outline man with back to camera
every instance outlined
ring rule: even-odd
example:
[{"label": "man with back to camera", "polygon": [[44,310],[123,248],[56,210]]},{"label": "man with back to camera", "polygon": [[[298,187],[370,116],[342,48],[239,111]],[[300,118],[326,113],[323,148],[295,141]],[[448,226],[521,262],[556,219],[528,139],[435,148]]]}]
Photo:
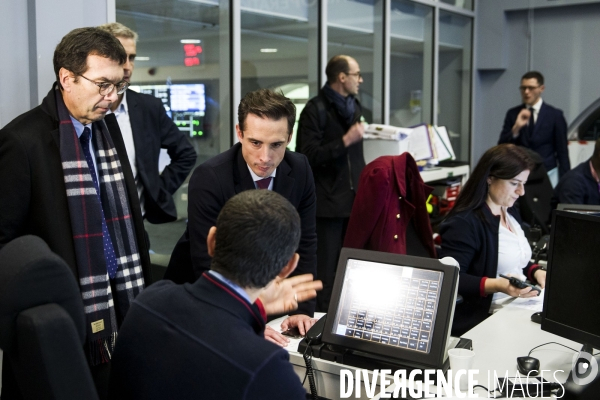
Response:
[{"label": "man with back to camera", "polygon": [[316,225],[317,229],[317,275],[323,282],[324,288],[317,296],[317,311],[327,312],[334,282],[337,264],[357,189],[360,175],[365,165],[363,153],[363,143],[364,125],[360,121],[362,113],[361,105],[356,97],[362,80],[358,63],[351,57],[344,55],[336,55],[329,61],[326,68],[327,82],[316,97],[309,101],[300,116],[296,151],[306,155],[313,171],[317,197]]},{"label": "man with back to camera", "polygon": [[[41,237],[53,251],[66,261],[78,281],[83,299],[87,329],[85,350],[101,400],[106,396],[111,353],[118,329],[133,299],[150,280],[150,263],[135,184],[119,128],[115,116],[106,116],[112,104],[128,85],[123,79],[123,66],[126,60],[125,50],[113,36],[96,28],[80,28],[72,31],[62,38],[54,53],[53,63],[57,81],[39,106],[17,117],[0,131],[0,187],[4,188],[0,198],[0,247],[15,238],[30,234]],[[2,398],[14,396],[12,382],[3,381]]]},{"label": "man with back to camera", "polygon": [[558,203],[594,205],[600,205],[600,139],[596,139],[594,150],[592,157],[571,170],[564,175],[555,189],[552,201],[554,209]]},{"label": "man with back to camera", "polygon": [[286,350],[263,339],[266,314],[289,312],[301,301],[314,297],[321,284],[308,275],[285,279],[296,267],[300,255],[296,254],[301,235],[301,220],[295,207],[281,195],[269,190],[249,190],[235,195],[223,206],[214,226],[210,228],[207,238],[207,252],[212,258],[210,269],[193,284],[177,285],[169,281],[161,281],[148,288],[136,299],[122,327],[115,351],[111,379],[111,399],[240,399],[281,400],[305,399],[305,391],[289,360],[289,354]]},{"label": "man with back to camera", "polygon": [[505,143],[511,143],[529,148],[541,156],[553,187],[557,186],[558,180],[571,168],[568,154],[567,125],[562,110],[555,108],[544,102],[541,97],[545,87],[543,75],[536,71],[530,71],[522,76],[520,90],[523,104],[508,110],[498,144]]},{"label": "man with back to camera", "polygon": [[[177,217],[177,210],[172,196],[185,180],[196,163],[196,154],[193,147],[185,136],[168,116],[161,100],[149,95],[127,90],[111,105],[111,111],[115,114],[121,130],[136,183],[143,215],[151,223],[156,224],[175,221]],[[130,84],[134,68],[136,52],[137,33],[120,23],[109,23],[98,27],[115,36],[122,44],[128,56],[124,66],[124,80]],[[161,148],[166,149],[171,161],[159,175],[159,157]]]},{"label": "man with back to camera", "polygon": [[[228,150],[212,158],[195,169],[189,182],[188,226],[173,252],[165,277],[179,283],[196,281],[210,266],[211,258],[207,250],[206,241],[210,228],[214,225],[219,212],[228,199],[245,190],[260,189],[272,190],[282,195],[296,207],[301,219],[302,234],[298,250],[300,261],[294,275],[307,274],[316,275],[315,192],[312,172],[305,156],[286,150],[286,146],[290,142],[295,118],[295,105],[287,98],[266,88],[247,93],[241,101],[238,110],[239,123],[236,127],[238,143]],[[293,315],[282,323],[282,330],[297,327],[303,335],[315,322],[313,318],[315,300],[303,303]],[[273,329],[266,329],[266,338],[285,346],[288,340]]]}]

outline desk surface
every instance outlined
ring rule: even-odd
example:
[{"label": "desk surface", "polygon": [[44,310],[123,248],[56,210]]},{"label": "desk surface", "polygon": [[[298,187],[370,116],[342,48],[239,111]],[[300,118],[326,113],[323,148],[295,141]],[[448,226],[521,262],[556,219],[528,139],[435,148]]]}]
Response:
[{"label": "desk surface", "polygon": [[[498,376],[516,377],[517,371],[516,358],[522,356],[526,356],[534,347],[549,342],[556,342],[580,351],[582,345],[541,330],[541,325],[532,322],[530,318],[533,311],[516,305],[508,305],[463,335],[472,340],[475,357],[472,369],[480,371],[474,376],[480,385],[490,388],[496,387],[494,373]],[[550,344],[535,350],[530,356],[540,359],[540,370],[544,371],[543,376],[547,381],[564,383],[568,377],[574,352],[561,346]],[[480,388],[476,388],[475,393],[484,398],[488,397],[486,391]],[[393,390],[393,384],[387,391]],[[372,400],[380,399],[376,397]]]},{"label": "desk surface", "polygon": [[[557,342],[579,351],[582,348],[580,344],[541,330],[541,326],[529,320],[534,310],[523,307],[516,302],[506,306],[462,336],[472,340],[475,353],[473,368],[480,371],[475,376],[479,384],[488,387],[495,387],[494,375],[512,377],[516,376],[517,371],[516,358],[522,356],[526,356],[536,346],[549,342]],[[535,350],[530,356],[540,359],[540,370],[548,370],[542,375],[547,381],[564,383],[568,377],[574,352],[561,346],[550,344]],[[355,368],[319,359],[313,359],[313,366],[316,371],[317,385],[319,389],[319,395],[332,399],[339,399],[339,370]],[[305,372],[304,361],[301,354],[296,351],[299,340],[293,340],[288,348],[290,352],[290,360],[297,374],[303,379]],[[282,319],[269,322],[273,328],[278,329]],[[482,389],[476,389],[476,393],[481,397],[487,398],[487,393]],[[392,384],[387,391],[394,390]],[[373,399],[379,399],[378,395]]]}]

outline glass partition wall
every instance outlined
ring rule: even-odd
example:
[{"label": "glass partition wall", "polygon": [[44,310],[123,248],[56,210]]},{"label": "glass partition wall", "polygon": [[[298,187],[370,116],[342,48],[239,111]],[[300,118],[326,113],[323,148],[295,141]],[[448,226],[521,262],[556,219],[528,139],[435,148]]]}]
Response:
[{"label": "glass partition wall", "polygon": [[[475,0],[303,0],[116,0],[116,20],[139,32],[138,57],[132,83],[136,85],[162,85],[182,83],[200,83],[205,85],[206,107],[201,128],[189,136],[198,153],[200,162],[227,149],[235,141],[234,128],[237,118],[236,109],[240,99],[248,91],[260,88],[278,89],[294,100],[299,113],[308,99],[316,94],[325,81],[324,68],[329,58],[337,54],[348,54],[359,62],[364,79],[359,94],[367,122],[406,126],[427,123],[446,125],[450,131],[458,159],[468,162],[470,156],[472,69],[472,32]],[[181,43],[185,39],[197,42]]]},{"label": "glass partition wall", "polygon": [[[472,69],[472,31],[476,2],[471,0],[116,0],[116,20],[138,32],[137,57],[132,82],[133,88],[162,97],[176,123],[196,149],[199,164],[229,148],[236,141],[237,105],[246,92],[260,88],[280,90],[296,104],[298,116],[309,98],[314,97],[326,80],[324,71],[327,62],[333,55],[346,54],[358,60],[363,78],[359,94],[366,122],[406,127],[424,123],[447,126],[458,160],[470,161]],[[202,92],[203,109],[190,114],[176,110],[167,92],[192,88],[172,85],[191,85]],[[147,225],[151,243],[157,243],[156,236],[172,236],[173,246],[180,235],[181,225],[171,234],[167,224],[158,227]],[[184,223],[187,216],[187,184],[175,196],[178,214]],[[170,254],[170,249],[160,249],[156,252]],[[296,135],[289,148],[294,149]]]}]

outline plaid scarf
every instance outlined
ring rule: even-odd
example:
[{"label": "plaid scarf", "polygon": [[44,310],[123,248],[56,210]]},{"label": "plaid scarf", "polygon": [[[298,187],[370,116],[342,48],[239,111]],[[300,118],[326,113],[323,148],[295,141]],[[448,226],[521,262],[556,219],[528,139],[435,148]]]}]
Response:
[{"label": "plaid scarf", "polygon": [[[60,152],[64,176],[81,292],[86,316],[88,356],[91,366],[109,362],[114,348],[118,328],[129,308],[131,303],[144,287],[142,269],[136,241],[135,228],[132,222],[122,168],[112,140],[104,121],[98,121],[93,124],[93,143],[96,150],[96,160],[101,197],[96,191],[84,153],[60,91],[56,89],[55,94],[59,118]],[[110,234],[118,266],[115,278],[109,279],[104,252],[101,218],[103,214]]]}]

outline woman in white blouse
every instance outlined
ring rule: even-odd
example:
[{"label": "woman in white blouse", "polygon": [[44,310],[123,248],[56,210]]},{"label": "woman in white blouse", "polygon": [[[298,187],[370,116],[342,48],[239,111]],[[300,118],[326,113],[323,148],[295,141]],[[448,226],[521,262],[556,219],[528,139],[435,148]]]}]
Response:
[{"label": "woman in white blouse", "polygon": [[454,335],[459,335],[470,329],[488,316],[496,304],[509,297],[531,297],[538,294],[530,288],[520,289],[512,285],[499,274],[516,276],[522,279],[528,279],[544,288],[546,272],[538,266],[530,262],[531,250],[520,226],[520,217],[518,211],[513,206],[517,199],[525,193],[524,187],[534,163],[523,148],[510,144],[502,144],[489,149],[481,158],[458,197],[454,207],[440,227],[442,246],[440,257],[450,256],[456,259],[460,266],[459,293],[463,298],[463,303],[457,306],[452,331]]}]

